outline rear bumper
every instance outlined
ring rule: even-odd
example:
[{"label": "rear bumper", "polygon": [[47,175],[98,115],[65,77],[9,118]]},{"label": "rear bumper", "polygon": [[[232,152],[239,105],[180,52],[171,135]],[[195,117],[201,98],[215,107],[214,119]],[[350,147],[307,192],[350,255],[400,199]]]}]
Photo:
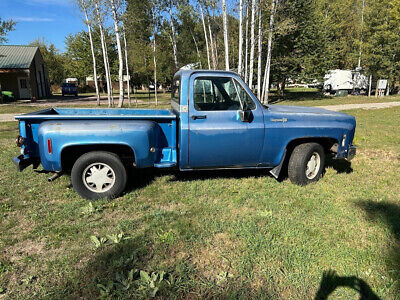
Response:
[{"label": "rear bumper", "polygon": [[349,161],[350,161],[355,157],[356,153],[356,148],[357,150],[356,146],[350,146],[348,151],[346,159]]},{"label": "rear bumper", "polygon": [[19,155],[18,157],[14,157],[13,159],[13,163],[15,164],[17,171],[21,172],[22,171],[29,166],[33,164],[35,169],[37,166],[38,161],[36,159],[30,158],[25,158],[24,155]]}]

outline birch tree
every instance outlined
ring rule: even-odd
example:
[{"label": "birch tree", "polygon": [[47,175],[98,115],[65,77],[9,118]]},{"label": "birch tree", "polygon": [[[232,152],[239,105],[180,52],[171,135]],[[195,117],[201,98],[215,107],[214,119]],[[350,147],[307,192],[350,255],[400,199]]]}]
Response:
[{"label": "birch tree", "polygon": [[215,44],[213,37],[213,35],[211,27],[211,19],[209,13],[208,16],[208,27],[210,39],[211,50],[213,66],[214,71],[217,67],[217,59],[215,49],[216,49]]},{"label": "birch tree", "polygon": [[173,12],[173,1],[171,0],[169,0],[169,8],[168,13],[169,11],[170,21],[172,34],[171,41],[172,39],[173,55],[174,59],[175,67],[177,70],[179,68],[177,56],[177,49],[176,36],[176,32],[174,23]]},{"label": "birch tree", "polygon": [[261,89],[262,69],[262,14],[261,1],[259,1],[258,10],[258,18],[259,16],[258,25],[258,60],[257,79],[257,95],[258,99],[261,99]]},{"label": "birch tree", "polygon": [[123,65],[124,65],[122,52],[121,41],[119,23],[119,16],[117,10],[117,6],[119,6],[119,0],[109,0],[110,2],[113,20],[114,22],[115,33],[117,44],[118,53],[119,65],[119,72],[118,76],[119,80],[119,100],[118,107],[122,107],[123,106],[124,98],[124,93],[123,72]]},{"label": "birch tree", "polygon": [[246,23],[245,46],[245,53],[244,57],[245,63],[245,81],[247,84],[248,80],[248,29],[249,21],[248,14],[249,16],[248,7],[249,9],[248,4],[249,4],[248,0],[246,0]]},{"label": "birch tree", "polygon": [[155,97],[155,101],[156,107],[158,104],[157,85],[157,68],[156,49],[156,41],[157,27],[156,8],[156,4],[154,4],[152,9],[153,25],[153,54],[154,74],[154,85]]},{"label": "birch tree", "polygon": [[108,58],[106,42],[104,33],[103,20],[101,12],[99,7],[99,3],[98,0],[96,0],[95,2],[94,0],[96,14],[100,33],[101,44],[102,48],[106,80],[107,85],[108,107],[109,107],[113,106],[112,85],[111,80],[109,63]]},{"label": "birch tree", "polygon": [[262,97],[261,101],[265,104],[268,104],[269,93],[270,75],[271,56],[272,46],[273,30],[275,13],[276,11],[276,0],[272,0],[271,7],[270,17],[269,30],[268,36],[267,57],[267,61],[265,67],[265,68]]},{"label": "birch tree", "polygon": [[226,4],[226,0],[222,0],[222,4],[223,20],[223,33],[224,37],[225,59],[225,69],[227,70],[231,69],[229,67],[229,53],[228,34],[227,13]]},{"label": "birch tree", "polygon": [[207,59],[208,65],[208,69],[211,69],[210,61],[209,44],[207,33],[207,31],[204,16],[202,5],[201,1],[200,3],[199,1],[199,6],[200,10],[202,23],[204,34],[205,41],[206,43]]},{"label": "birch tree", "polygon": [[254,64],[255,44],[255,20],[256,4],[256,0],[252,0],[251,11],[252,9],[251,16],[251,27],[250,48],[250,52],[249,71],[249,76],[248,85],[252,90],[253,88],[253,76],[254,68],[253,70]]},{"label": "birch tree", "polygon": [[130,89],[131,88],[130,83],[130,77],[128,59],[128,52],[127,48],[126,33],[124,25],[123,28],[123,36],[124,46],[125,62],[126,74],[127,94],[128,102],[129,106],[131,106],[131,102]]},{"label": "birch tree", "polygon": [[238,59],[238,74],[242,76],[243,71],[242,71],[243,51],[243,0],[240,0],[239,5],[239,40]]},{"label": "birch tree", "polygon": [[84,0],[80,0],[79,5],[83,12],[84,12],[85,20],[86,25],[87,25],[90,43],[92,57],[93,65],[93,78],[95,85],[97,104],[99,107],[100,103],[100,94],[98,84],[96,60],[95,56],[93,40],[92,35],[91,23],[88,16],[88,3]]}]

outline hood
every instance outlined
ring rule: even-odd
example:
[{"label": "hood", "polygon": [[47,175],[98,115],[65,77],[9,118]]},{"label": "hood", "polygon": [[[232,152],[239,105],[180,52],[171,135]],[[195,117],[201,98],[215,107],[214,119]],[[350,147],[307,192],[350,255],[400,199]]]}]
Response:
[{"label": "hood", "polygon": [[349,117],[347,114],[328,110],[322,108],[314,107],[291,106],[276,105],[268,105],[268,108],[265,108],[271,112],[278,113],[297,114],[301,114],[322,115],[326,115],[338,117],[338,116]]}]

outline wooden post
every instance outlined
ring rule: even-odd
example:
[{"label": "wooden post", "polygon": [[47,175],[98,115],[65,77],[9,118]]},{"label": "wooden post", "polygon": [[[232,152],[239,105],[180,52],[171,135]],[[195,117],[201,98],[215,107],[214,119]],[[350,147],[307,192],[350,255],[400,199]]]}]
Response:
[{"label": "wooden post", "polygon": [[379,86],[378,87],[379,81],[379,79],[377,82],[375,94],[375,97],[378,98]]}]

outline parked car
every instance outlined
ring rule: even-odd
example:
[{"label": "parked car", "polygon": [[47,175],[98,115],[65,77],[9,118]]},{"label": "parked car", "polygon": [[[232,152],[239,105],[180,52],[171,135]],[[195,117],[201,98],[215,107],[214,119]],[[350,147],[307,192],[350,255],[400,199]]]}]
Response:
[{"label": "parked car", "polygon": [[78,95],[78,88],[76,84],[74,83],[63,83],[62,86],[62,96],[69,95],[79,96]]},{"label": "parked car", "polygon": [[12,91],[1,91],[2,97],[4,102],[9,102],[15,100],[14,95]]},{"label": "parked car", "polygon": [[316,108],[271,105],[263,106],[238,74],[232,72],[181,70],[174,77],[170,110],[128,109],[54,108],[16,116],[19,121],[20,134],[17,138],[17,145],[21,147],[21,154],[13,160],[20,171],[32,164],[36,168],[41,164],[44,170],[56,173],[48,180],[53,180],[64,172],[70,173],[73,187],[82,197],[91,199],[116,197],[122,193],[127,182],[127,168],[134,167],[139,173],[141,168],[173,168],[185,171],[212,169],[269,169],[272,175],[278,178],[286,166],[291,181],[296,184],[305,185],[319,180],[324,169],[325,157],[330,154],[336,159],[353,159],[357,149],[352,145],[356,124],[355,118],[347,114]]}]

